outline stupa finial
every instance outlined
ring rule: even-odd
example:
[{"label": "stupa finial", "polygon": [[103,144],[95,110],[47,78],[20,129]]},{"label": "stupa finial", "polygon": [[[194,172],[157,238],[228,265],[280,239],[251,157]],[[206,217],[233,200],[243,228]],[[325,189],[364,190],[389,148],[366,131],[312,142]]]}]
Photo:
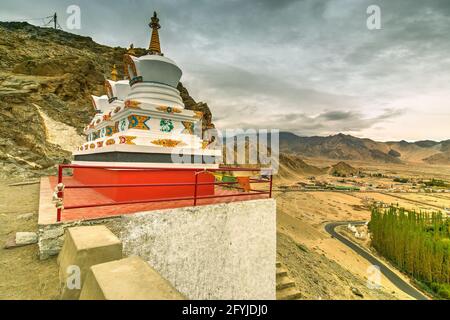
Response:
[{"label": "stupa finial", "polygon": [[111,72],[111,80],[114,81],[118,81],[118,73],[117,69],[116,64],[114,64]]},{"label": "stupa finial", "polygon": [[159,37],[158,29],[162,28],[161,27],[159,23],[159,19],[156,12],[154,12],[153,16],[149,25],[152,30],[152,32],[150,44],[148,52],[150,54],[158,55],[162,55],[161,52]]}]

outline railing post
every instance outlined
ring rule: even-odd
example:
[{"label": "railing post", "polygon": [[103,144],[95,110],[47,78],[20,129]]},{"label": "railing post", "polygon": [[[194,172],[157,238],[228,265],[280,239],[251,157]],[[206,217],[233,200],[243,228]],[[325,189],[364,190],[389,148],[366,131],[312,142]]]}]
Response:
[{"label": "railing post", "polygon": [[[60,165],[58,165],[58,177],[57,186],[61,184],[62,184],[63,174],[63,167]],[[59,222],[61,221],[62,207],[58,207],[60,208],[57,208],[57,222]],[[64,192],[63,194],[63,189],[60,191],[58,191],[58,197],[63,203]]]},{"label": "railing post", "polygon": [[270,185],[269,198],[272,198],[272,194],[273,180],[273,172],[271,172],[270,177]]},{"label": "railing post", "polygon": [[195,179],[194,194],[194,206],[198,205],[197,204],[197,189],[198,179],[198,175],[201,173],[199,172],[195,172]]}]

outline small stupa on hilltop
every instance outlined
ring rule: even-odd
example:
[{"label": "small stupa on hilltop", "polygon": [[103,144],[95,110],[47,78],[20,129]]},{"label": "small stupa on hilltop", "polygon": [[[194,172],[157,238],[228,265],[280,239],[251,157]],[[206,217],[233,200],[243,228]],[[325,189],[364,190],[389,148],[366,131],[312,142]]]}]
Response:
[{"label": "small stupa on hilltop", "polygon": [[116,66],[112,67],[111,78],[105,81],[106,96],[92,96],[92,101],[96,114],[84,130],[88,140],[73,153],[74,157],[73,165],[85,165],[156,167],[207,168],[218,168],[217,160],[221,157],[221,151],[209,148],[208,141],[202,140],[201,112],[186,110],[177,87],[182,75],[182,71],[173,60],[166,57],[161,51],[159,35],[160,23],[155,11],[149,25],[152,31],[150,44],[146,55],[139,57],[134,56],[134,49],[130,48],[124,58],[125,79],[120,81]]}]

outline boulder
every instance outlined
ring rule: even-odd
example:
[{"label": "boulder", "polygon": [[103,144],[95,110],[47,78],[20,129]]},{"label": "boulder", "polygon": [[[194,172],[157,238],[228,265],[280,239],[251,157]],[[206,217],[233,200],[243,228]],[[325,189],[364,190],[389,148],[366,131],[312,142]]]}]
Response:
[{"label": "boulder", "polygon": [[33,232],[17,232],[15,238],[16,247],[17,246],[22,246],[26,245],[33,244],[37,243],[38,239],[37,233]]}]

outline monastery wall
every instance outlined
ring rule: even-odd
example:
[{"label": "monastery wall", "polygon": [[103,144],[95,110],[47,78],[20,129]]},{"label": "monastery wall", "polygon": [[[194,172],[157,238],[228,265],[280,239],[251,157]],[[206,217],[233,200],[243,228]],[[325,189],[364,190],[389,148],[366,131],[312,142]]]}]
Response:
[{"label": "monastery wall", "polygon": [[43,226],[40,229],[39,245],[41,258],[46,258],[59,252],[63,241],[64,229],[75,225],[104,224],[114,232],[123,242],[124,255],[137,255],[144,259],[179,291],[189,299],[275,299],[276,221],[276,202],[272,199],[264,199],[203,206],[179,208],[144,212],[107,219],[65,223]]}]

